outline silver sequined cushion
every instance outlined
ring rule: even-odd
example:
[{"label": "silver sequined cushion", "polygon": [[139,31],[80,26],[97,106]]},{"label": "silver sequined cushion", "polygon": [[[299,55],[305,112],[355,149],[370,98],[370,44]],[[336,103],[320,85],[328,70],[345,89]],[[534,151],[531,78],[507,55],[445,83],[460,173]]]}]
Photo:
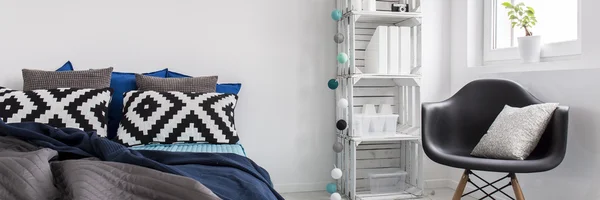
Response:
[{"label": "silver sequined cushion", "polygon": [[471,153],[472,156],[500,159],[523,160],[527,158],[537,145],[554,111],[558,105],[557,103],[545,103],[543,104],[536,104],[521,108],[516,108],[506,105],[489,128],[487,133],[482,138]]}]

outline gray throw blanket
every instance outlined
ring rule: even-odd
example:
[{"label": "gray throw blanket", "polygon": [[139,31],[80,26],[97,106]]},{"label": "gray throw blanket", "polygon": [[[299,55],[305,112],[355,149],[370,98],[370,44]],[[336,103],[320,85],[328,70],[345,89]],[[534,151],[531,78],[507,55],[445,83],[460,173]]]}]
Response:
[{"label": "gray throw blanket", "polygon": [[187,199],[214,200],[220,199],[213,192],[197,181],[186,177],[170,174],[147,168],[128,164],[87,159],[56,161],[51,160],[58,155],[55,150],[37,147],[18,139],[7,137],[0,137],[0,200],[26,200],[63,199],[105,199],[109,200],[118,199],[172,199],[183,200]]}]

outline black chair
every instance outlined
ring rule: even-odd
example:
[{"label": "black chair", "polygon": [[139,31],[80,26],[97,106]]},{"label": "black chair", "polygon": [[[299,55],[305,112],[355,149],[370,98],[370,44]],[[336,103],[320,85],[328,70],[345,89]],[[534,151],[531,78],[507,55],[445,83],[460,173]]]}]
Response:
[{"label": "black chair", "polygon": [[[444,101],[436,103],[424,103],[422,107],[422,140],[425,154],[436,162],[448,166],[465,169],[452,200],[458,200],[462,197],[477,191],[482,191],[486,198],[498,193],[502,193],[510,198],[514,199],[501,190],[512,185],[517,200],[525,200],[515,173],[530,173],[548,171],[558,166],[562,161],[566,153],[568,118],[568,107],[560,106],[556,109],[538,145],[526,160],[505,160],[481,158],[470,156],[470,153],[488,129],[505,105],[516,107],[522,107],[534,104],[543,103],[532,95],[521,86],[513,81],[493,79],[485,79],[472,81],[466,85],[450,98]],[[475,174],[470,170],[476,170],[508,173],[508,175],[495,181],[489,182]],[[480,187],[470,180],[471,175],[483,181],[486,185]],[[471,183],[477,188],[473,191],[463,194],[467,183]],[[493,186],[506,178],[510,178],[510,182],[502,187]],[[496,190],[489,193],[482,189],[490,186]]]}]

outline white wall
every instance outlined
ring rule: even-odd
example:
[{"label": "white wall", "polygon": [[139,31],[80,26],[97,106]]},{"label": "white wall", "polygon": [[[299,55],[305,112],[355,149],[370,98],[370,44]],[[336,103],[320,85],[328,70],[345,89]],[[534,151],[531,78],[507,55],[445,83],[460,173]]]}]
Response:
[{"label": "white wall", "polygon": [[[336,27],[329,14],[334,7],[334,0],[255,0],[203,1],[191,0],[171,1],[149,0],[127,0],[82,1],[76,0],[44,1],[1,0],[0,5],[0,86],[21,88],[20,68],[53,70],[59,67],[67,60],[71,60],[77,70],[113,66],[116,71],[147,72],[167,67],[172,70],[192,75],[219,75],[220,82],[243,82],[239,105],[236,111],[236,120],[241,140],[250,158],[269,171],[277,189],[282,191],[323,190],[327,182],[332,182],[329,173],[334,163],[334,154],[331,149],[334,139],[334,93],[326,87],[326,82],[335,75],[336,49],[332,39]],[[449,34],[449,2],[444,0],[426,0],[423,6],[425,13],[423,30],[424,66],[423,101],[438,101],[449,95]],[[426,179],[435,180],[446,179],[446,168],[426,161]]]},{"label": "white wall", "polygon": [[[422,29],[423,61],[422,75],[423,73],[422,94],[422,101],[427,102],[440,101],[450,96],[450,69],[449,65],[450,59],[450,34],[448,34],[450,27],[450,18],[446,17],[450,15],[450,6],[451,2],[446,0],[423,0],[423,22]],[[442,166],[425,157],[424,162],[426,186],[427,188],[443,187],[448,174],[448,168]]]},{"label": "white wall", "polygon": [[150,0],[127,0],[87,1],[71,0],[51,1],[37,0],[33,1],[3,0],[0,4],[0,70],[3,74],[0,80],[0,85],[16,88],[21,88],[20,68],[32,68],[50,70],[58,68],[67,60],[71,60],[77,70],[112,66],[119,71],[146,72],[167,67],[172,70],[192,75],[219,75],[220,82],[243,82],[239,105],[236,111],[236,120],[240,136],[249,156],[270,172],[274,182],[280,189],[316,187],[321,190],[330,179],[329,173],[334,162],[334,154],[331,149],[334,139],[334,94],[325,84],[335,73],[335,44],[332,40],[336,24],[330,19],[329,14],[334,5],[333,1],[311,0],[258,0],[200,1],[192,0],[172,1]]},{"label": "white wall", "polygon": [[[531,91],[536,97],[548,102],[558,102],[571,108],[570,112],[568,145],[566,157],[560,166],[552,171],[530,174],[518,174],[526,199],[600,199],[600,192],[597,188],[597,183],[600,179],[600,175],[597,171],[600,166],[600,148],[598,144],[600,140],[600,134],[596,133],[600,130],[600,108],[598,104],[600,100],[600,92],[597,88],[600,83],[599,75],[600,69],[589,69],[569,70],[570,67],[600,67],[600,40],[597,36],[600,32],[596,25],[596,21],[600,16],[595,8],[600,7],[600,2],[592,0],[582,0],[582,29],[583,53],[580,59],[550,63],[545,63],[548,67],[557,68],[565,68],[566,70],[496,73],[483,72],[474,65],[479,62],[475,60],[480,50],[465,48],[477,38],[477,31],[470,29],[467,25],[470,20],[474,20],[471,12],[466,12],[464,6],[475,1],[467,0],[457,0],[453,2],[451,37],[452,41],[451,48],[452,53],[451,80],[452,86],[451,90],[454,92],[470,81],[477,78],[502,78],[509,79],[519,82]],[[451,169],[450,176],[453,181],[458,181],[462,171],[457,169]],[[484,176],[490,179],[502,176],[501,174],[485,173]],[[522,65],[526,68],[530,68],[535,66]],[[496,67],[511,67],[508,65]]]}]

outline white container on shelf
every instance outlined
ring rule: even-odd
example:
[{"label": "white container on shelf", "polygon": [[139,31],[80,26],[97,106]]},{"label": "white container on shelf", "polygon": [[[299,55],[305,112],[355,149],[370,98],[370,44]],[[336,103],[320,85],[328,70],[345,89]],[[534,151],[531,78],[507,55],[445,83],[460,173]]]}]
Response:
[{"label": "white container on shelf", "polygon": [[367,115],[375,115],[376,113],[375,105],[373,104],[364,104],[362,108],[362,114]]},{"label": "white container on shelf", "polygon": [[387,135],[394,134],[396,134],[398,118],[399,118],[399,115],[396,115],[391,114],[387,115],[380,115],[383,116],[384,124],[383,132]]},{"label": "white container on shelf", "polygon": [[388,173],[373,173],[369,174],[369,178],[370,190],[372,194],[398,193],[407,190],[407,185],[405,181],[407,172],[401,170],[397,170],[399,171]]},{"label": "white container on shelf", "polygon": [[368,44],[365,53],[365,73],[374,74],[387,74],[388,66],[388,26],[378,26],[375,31]]},{"label": "white container on shelf", "polygon": [[383,134],[384,130],[385,120],[386,119],[385,116],[379,115],[370,115],[372,116],[367,116],[371,118],[371,122],[369,132],[371,134],[375,134],[379,135]]},{"label": "white container on shelf", "polygon": [[396,134],[398,115],[393,114],[389,115],[380,115],[376,114],[372,115],[359,114],[355,114],[353,125],[354,129],[355,136],[391,136]]},{"label": "white container on shelf", "polygon": [[378,114],[388,115],[389,114],[393,114],[392,107],[392,105],[390,104],[380,104],[378,110]]},{"label": "white container on shelf", "polygon": [[368,118],[362,117],[365,115],[360,115],[358,114],[354,116],[353,126],[354,132],[354,136],[361,136],[368,133],[369,132],[370,122],[370,118]]},{"label": "white container on shelf", "polygon": [[363,1],[364,0],[352,0],[353,10],[358,11],[362,11]]},{"label": "white container on shelf", "polygon": [[392,114],[392,110],[391,105],[387,104],[380,105],[377,113],[374,104],[365,104],[362,109],[362,113],[355,113],[353,121],[354,136],[388,136],[396,134],[397,127],[397,123],[399,115],[396,114]]},{"label": "white container on shelf", "polygon": [[363,0],[362,10],[363,9],[365,11],[376,11],[377,4],[376,6],[376,0]]}]

